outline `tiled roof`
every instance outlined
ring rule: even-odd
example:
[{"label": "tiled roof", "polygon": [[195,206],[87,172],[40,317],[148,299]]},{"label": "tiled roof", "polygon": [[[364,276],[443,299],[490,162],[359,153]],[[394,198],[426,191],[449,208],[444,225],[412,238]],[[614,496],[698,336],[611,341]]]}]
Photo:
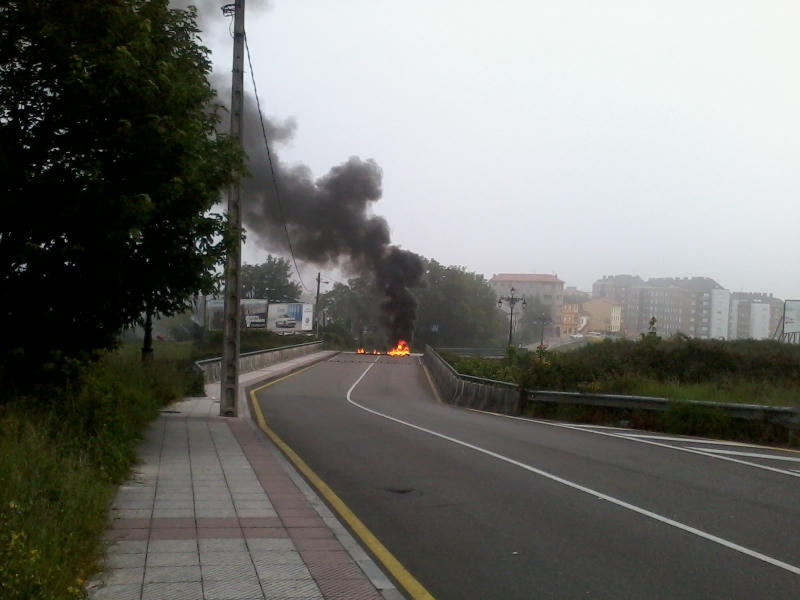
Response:
[{"label": "tiled roof", "polygon": [[622,306],[622,303],[606,298],[595,298],[591,300],[583,303],[584,305],[593,302],[599,302],[601,301],[613,306]]}]

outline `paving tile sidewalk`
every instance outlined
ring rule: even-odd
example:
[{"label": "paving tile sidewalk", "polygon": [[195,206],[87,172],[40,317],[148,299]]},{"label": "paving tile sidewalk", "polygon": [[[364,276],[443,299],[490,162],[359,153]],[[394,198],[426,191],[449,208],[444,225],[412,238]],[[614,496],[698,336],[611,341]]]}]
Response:
[{"label": "paving tile sidewalk", "polygon": [[[171,406],[148,430],[140,449],[142,462],[133,478],[120,488],[113,505],[113,527],[108,532],[107,571],[89,592],[92,600],[259,600],[398,600],[403,598],[271,443],[248,421],[246,409],[239,418],[220,418],[218,402],[207,385],[209,397],[189,399]],[[243,377],[243,385],[291,371],[320,358],[312,356],[292,360]]]}]

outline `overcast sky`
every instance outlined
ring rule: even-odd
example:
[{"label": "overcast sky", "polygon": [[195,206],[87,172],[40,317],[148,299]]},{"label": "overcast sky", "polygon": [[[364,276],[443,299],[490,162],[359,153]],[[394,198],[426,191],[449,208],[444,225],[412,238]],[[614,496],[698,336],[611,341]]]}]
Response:
[{"label": "overcast sky", "polygon": [[[496,272],[555,273],[568,284],[588,291],[600,276],[626,273],[649,277],[708,276],[733,291],[771,292],[782,298],[800,298],[800,34],[800,4],[794,0],[737,1],[553,0],[453,0],[273,0],[266,10],[263,1],[248,0],[247,29],[262,106],[270,117],[297,119],[297,131],[291,143],[279,149],[281,161],[306,163],[317,176],[353,156],[376,159],[384,171],[384,196],[374,209],[391,223],[394,243],[447,265],[462,265],[489,278]],[[231,57],[227,18],[207,19],[206,42],[213,47],[217,71],[230,74]],[[244,256],[251,263],[265,255],[250,243]]]}]

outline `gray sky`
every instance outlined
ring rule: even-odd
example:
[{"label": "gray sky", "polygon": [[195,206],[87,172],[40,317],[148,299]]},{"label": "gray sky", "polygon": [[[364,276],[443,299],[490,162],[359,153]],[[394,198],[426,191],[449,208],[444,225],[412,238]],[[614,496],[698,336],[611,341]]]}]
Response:
[{"label": "gray sky", "polygon": [[[732,291],[772,292],[782,298],[800,298],[800,71],[795,64],[800,53],[800,3],[793,0],[658,1],[638,0],[481,1],[273,0],[265,11],[256,0],[248,0],[247,28],[262,105],[270,117],[297,119],[297,133],[280,151],[281,161],[306,163],[318,177],[352,156],[375,159],[384,171],[384,195],[374,209],[391,223],[394,243],[447,265],[456,264],[489,277],[499,272],[556,273],[565,283],[587,290],[602,275],[629,273],[644,277],[709,276]],[[218,16],[207,20],[216,69],[229,74],[231,61],[227,19]],[[255,263],[266,254],[248,243],[244,259]]]}]

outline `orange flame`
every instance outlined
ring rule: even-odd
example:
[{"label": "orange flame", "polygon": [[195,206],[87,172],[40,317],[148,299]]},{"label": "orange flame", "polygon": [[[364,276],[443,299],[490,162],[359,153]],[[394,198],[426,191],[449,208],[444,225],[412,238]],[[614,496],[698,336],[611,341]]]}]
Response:
[{"label": "orange flame", "polygon": [[410,355],[410,349],[408,345],[405,341],[402,340],[398,342],[396,347],[388,351],[387,354],[391,356],[405,356]]},{"label": "orange flame", "polygon": [[365,354],[365,350],[362,348],[358,348],[357,351],[358,354]]},{"label": "orange flame", "polygon": [[372,353],[373,355],[377,355],[382,354],[379,351],[375,350],[373,350]]}]

